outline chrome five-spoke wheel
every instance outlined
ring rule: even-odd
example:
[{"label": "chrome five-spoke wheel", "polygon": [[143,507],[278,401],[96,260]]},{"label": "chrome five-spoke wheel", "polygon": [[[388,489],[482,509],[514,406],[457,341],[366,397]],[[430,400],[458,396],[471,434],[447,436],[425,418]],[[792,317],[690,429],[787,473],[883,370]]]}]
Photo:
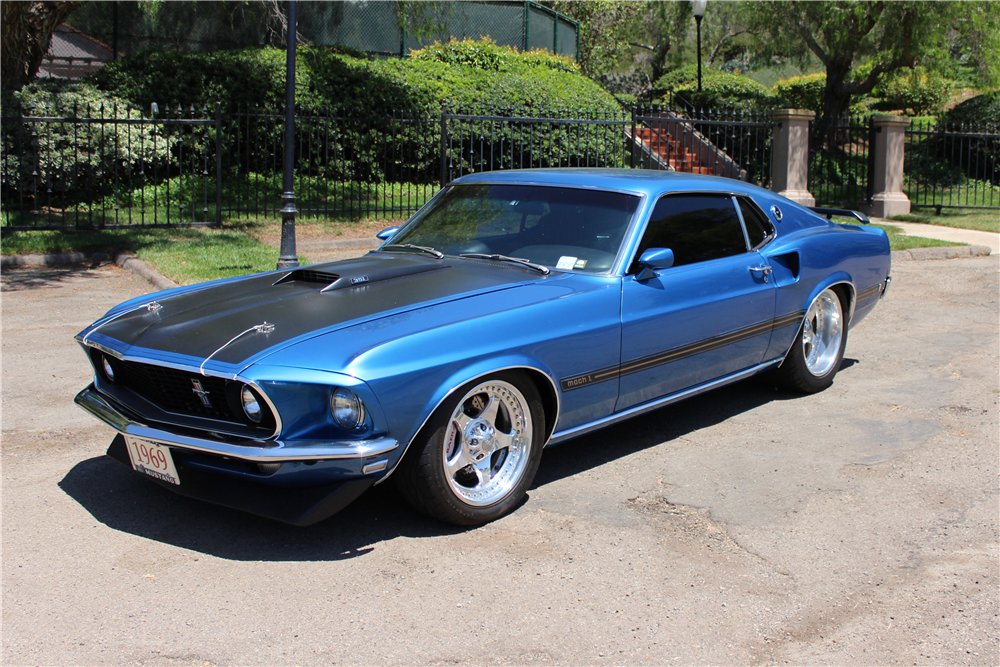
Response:
[{"label": "chrome five-spoke wheel", "polygon": [[478,385],[468,393],[454,410],[446,433],[443,451],[443,463],[450,488],[462,501],[474,506],[484,506],[495,502],[507,495],[522,475],[527,463],[532,438],[533,424],[526,400],[519,390],[509,382],[489,381]]},{"label": "chrome five-spoke wheel", "polygon": [[537,471],[544,439],[545,417],[538,390],[523,372],[506,371],[468,383],[454,392],[435,412],[404,458],[395,477],[397,485],[410,503],[419,511],[446,522],[462,525],[479,525],[503,516],[521,502]]}]

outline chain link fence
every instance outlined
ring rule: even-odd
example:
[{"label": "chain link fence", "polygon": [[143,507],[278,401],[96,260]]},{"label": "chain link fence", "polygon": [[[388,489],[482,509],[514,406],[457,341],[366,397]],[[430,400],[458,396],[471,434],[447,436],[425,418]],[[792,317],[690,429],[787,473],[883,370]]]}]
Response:
[{"label": "chain link fence", "polygon": [[[146,51],[207,52],[284,44],[286,2],[141,2],[125,0],[117,2],[96,1],[83,3],[55,33],[48,54],[39,72],[40,77],[81,78],[116,58]],[[435,42],[488,36],[496,42],[523,50],[544,49],[576,59],[579,28],[576,22],[534,2],[510,0],[435,2],[323,2],[299,0],[297,5],[298,39],[320,46],[343,45],[379,57],[405,57],[411,51]]]}]

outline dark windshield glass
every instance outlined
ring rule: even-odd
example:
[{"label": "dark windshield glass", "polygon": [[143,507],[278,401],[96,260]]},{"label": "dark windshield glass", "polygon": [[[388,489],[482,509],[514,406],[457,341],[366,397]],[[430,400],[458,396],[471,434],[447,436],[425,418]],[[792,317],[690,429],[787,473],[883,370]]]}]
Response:
[{"label": "dark windshield glass", "polygon": [[619,193],[556,187],[507,185],[470,185],[453,185],[392,240],[393,244],[409,244],[432,247],[447,254],[477,253],[498,254],[524,259],[554,268],[594,273],[607,272],[611,269],[629,223],[639,203],[639,197]]}]

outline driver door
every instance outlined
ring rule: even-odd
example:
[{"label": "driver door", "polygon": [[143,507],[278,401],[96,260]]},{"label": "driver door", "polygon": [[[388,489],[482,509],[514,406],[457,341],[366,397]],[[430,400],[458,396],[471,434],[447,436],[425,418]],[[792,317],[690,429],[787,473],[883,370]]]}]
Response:
[{"label": "driver door", "polygon": [[623,323],[620,389],[616,412],[684,390],[760,364],[768,346],[775,309],[775,292],[765,258],[751,248],[733,197],[713,194],[666,195],[657,202],[635,258],[650,248],[670,248],[674,253],[674,265],[640,280],[641,267],[636,260],[624,280],[622,310]]}]

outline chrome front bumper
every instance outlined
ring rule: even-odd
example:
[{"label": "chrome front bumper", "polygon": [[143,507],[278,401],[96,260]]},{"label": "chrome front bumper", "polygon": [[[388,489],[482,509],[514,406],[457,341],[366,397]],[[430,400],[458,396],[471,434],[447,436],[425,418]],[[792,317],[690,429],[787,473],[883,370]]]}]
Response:
[{"label": "chrome front bumper", "polygon": [[400,444],[392,438],[379,438],[357,441],[325,441],[297,443],[287,446],[279,440],[257,441],[246,441],[254,444],[235,444],[181,435],[142,424],[125,415],[110,401],[95,390],[92,384],[77,395],[74,401],[82,408],[120,433],[188,450],[215,454],[252,462],[315,461],[345,459],[358,459],[376,456],[395,450]]}]

